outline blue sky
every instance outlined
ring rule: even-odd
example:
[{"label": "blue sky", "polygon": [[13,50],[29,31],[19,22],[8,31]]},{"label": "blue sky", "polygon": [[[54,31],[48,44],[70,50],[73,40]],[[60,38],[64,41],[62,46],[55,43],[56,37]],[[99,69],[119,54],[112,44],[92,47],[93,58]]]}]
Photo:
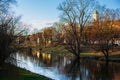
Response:
[{"label": "blue sky", "polygon": [[[14,7],[16,8],[12,9],[15,11],[16,15],[22,15],[22,17],[21,21],[23,21],[25,23],[33,26],[33,28],[42,29],[42,28],[47,26],[59,20],[59,13],[60,13],[57,9],[57,8],[60,2],[61,4],[61,2],[65,0],[16,0],[18,1],[17,6]],[[103,4],[101,5],[105,4],[107,6],[105,7],[112,8],[120,8],[120,0],[99,0],[100,4]]]}]

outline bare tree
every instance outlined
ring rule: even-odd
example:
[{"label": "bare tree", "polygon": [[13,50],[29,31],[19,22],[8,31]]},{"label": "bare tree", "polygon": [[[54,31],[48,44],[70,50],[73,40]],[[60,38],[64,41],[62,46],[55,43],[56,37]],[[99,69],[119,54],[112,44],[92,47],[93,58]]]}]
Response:
[{"label": "bare tree", "polygon": [[[120,22],[117,18],[118,16],[118,15],[117,11],[112,9],[108,9],[104,8],[104,10],[101,10],[103,11],[99,13],[99,17],[97,21],[95,21],[91,27],[90,35],[89,37],[91,38],[89,38],[92,42],[93,40],[93,44],[91,45],[94,50],[99,51],[101,51],[104,55],[107,62],[108,60],[110,51],[110,49],[111,51],[114,46],[114,39],[118,38],[119,36],[119,30],[120,32],[119,24],[116,24],[116,22]],[[95,42],[97,43],[94,43]]]},{"label": "bare tree", "polygon": [[3,63],[5,59],[9,56],[12,51],[11,46],[12,46],[12,42],[15,41],[16,37],[21,34],[24,30],[20,25],[21,25],[20,20],[19,22],[20,17],[13,17],[15,16],[11,15],[11,11],[10,11],[11,9],[10,8],[11,4],[15,2],[15,0],[0,0],[0,63]]},{"label": "bare tree", "polygon": [[67,41],[66,41],[68,45],[67,48],[75,55],[79,58],[80,57],[81,47],[80,47],[82,43],[83,40],[82,39],[84,28],[87,24],[90,19],[91,21],[91,17],[93,10],[94,10],[96,1],[94,0],[65,0],[64,2],[59,5],[58,9],[62,12],[61,19],[62,20],[66,23],[67,23],[68,27],[66,28],[65,29],[65,33],[67,33],[67,38],[66,36]]},{"label": "bare tree", "polygon": [[0,0],[0,14],[5,14],[9,13],[11,9],[10,10],[11,4],[16,4],[16,0]]}]

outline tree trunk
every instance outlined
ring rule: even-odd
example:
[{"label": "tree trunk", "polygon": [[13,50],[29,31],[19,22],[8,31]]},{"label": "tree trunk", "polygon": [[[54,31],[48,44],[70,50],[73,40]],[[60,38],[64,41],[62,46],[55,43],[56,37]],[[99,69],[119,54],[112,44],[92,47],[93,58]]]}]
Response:
[{"label": "tree trunk", "polygon": [[108,50],[103,50],[102,53],[104,54],[106,62],[109,62],[109,54]]},{"label": "tree trunk", "polygon": [[109,53],[107,49],[106,52],[106,62],[109,62]]}]

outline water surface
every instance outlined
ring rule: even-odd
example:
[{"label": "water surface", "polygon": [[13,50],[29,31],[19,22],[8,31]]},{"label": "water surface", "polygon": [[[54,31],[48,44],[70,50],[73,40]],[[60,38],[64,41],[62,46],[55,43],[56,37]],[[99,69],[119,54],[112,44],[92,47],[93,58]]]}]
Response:
[{"label": "water surface", "polygon": [[[49,77],[56,80],[120,80],[120,65],[119,63],[115,63],[109,62],[109,64],[104,63],[106,62],[91,60],[78,60],[71,57],[65,57],[57,56],[52,54],[46,53],[40,53],[40,52],[36,50],[32,51],[26,50],[22,50],[24,51],[19,51],[14,54],[11,55],[12,58],[9,58],[8,61],[17,66],[33,72],[36,73]],[[13,58],[14,59],[15,57],[16,61],[14,62]]]}]

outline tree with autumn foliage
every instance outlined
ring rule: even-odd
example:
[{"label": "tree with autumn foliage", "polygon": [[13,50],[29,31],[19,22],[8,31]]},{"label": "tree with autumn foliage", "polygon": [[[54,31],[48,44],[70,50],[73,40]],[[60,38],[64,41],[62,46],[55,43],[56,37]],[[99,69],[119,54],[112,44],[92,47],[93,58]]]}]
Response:
[{"label": "tree with autumn foliage", "polygon": [[54,34],[54,31],[55,29],[51,27],[47,27],[49,28],[45,28],[43,31],[43,38],[45,47],[52,42]]},{"label": "tree with autumn foliage", "polygon": [[117,38],[118,38],[120,37],[119,33],[120,35],[120,27],[119,25],[115,25],[117,21],[120,21],[116,18],[118,18],[117,11],[117,10],[103,8],[102,12],[99,12],[99,15],[98,20],[94,21],[92,25],[90,26],[88,26],[87,32],[89,33],[88,37],[90,46],[95,50],[98,51],[102,52],[104,55],[107,62],[109,59],[109,55],[111,50],[113,49],[115,42],[114,40]]}]

